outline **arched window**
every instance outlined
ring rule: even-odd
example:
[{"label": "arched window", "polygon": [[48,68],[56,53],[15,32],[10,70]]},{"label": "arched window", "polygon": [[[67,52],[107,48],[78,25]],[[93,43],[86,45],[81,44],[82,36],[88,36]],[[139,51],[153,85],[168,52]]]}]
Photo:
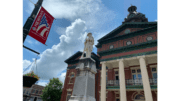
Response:
[{"label": "arched window", "polygon": [[71,78],[74,77],[74,74],[71,74],[70,76]]},{"label": "arched window", "polygon": [[73,79],[71,78],[69,83],[73,83]]},{"label": "arched window", "polygon": [[145,101],[145,99],[144,95],[139,94],[135,96],[135,101]]},{"label": "arched window", "polygon": [[69,76],[71,78],[75,77],[75,73],[73,72],[71,72]]},{"label": "arched window", "polygon": [[71,72],[69,76],[70,77],[69,84],[72,84],[74,80],[73,78],[75,77],[75,73],[73,72]]}]

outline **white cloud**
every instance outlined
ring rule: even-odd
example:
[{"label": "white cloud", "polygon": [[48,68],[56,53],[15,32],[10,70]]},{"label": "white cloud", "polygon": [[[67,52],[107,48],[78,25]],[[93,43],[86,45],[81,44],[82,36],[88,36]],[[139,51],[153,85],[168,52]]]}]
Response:
[{"label": "white cloud", "polygon": [[61,80],[59,81],[62,81],[64,85],[65,75],[66,77],[66,72],[62,73],[61,74],[58,78]]},{"label": "white cloud", "polygon": [[65,34],[66,28],[58,27],[56,28],[56,32],[60,35]]},{"label": "white cloud", "polygon": [[[103,31],[100,29],[104,29],[109,30],[109,28],[114,27],[114,26],[109,26],[111,21],[115,18],[116,14],[112,11],[108,9],[102,4],[101,0],[44,0],[42,5],[47,11],[57,19],[61,19],[63,18],[67,20],[73,21],[76,19],[80,19],[86,22],[86,26],[88,30],[88,31],[92,32],[95,37],[98,36],[93,32],[101,33],[103,33],[99,31]],[[64,32],[66,28],[58,27],[57,28],[55,31],[60,35],[62,35],[66,33]],[[32,9],[32,5],[33,4],[28,4],[31,5],[31,7],[28,9]],[[34,1],[33,1],[34,3],[36,2]],[[114,23],[112,24],[114,25]]]},{"label": "white cloud", "polygon": [[[65,34],[60,36],[59,39],[60,39],[60,43],[56,45],[53,45],[51,49],[47,49],[40,55],[40,59],[37,60],[37,66],[38,76],[43,80],[47,80],[54,77],[57,77],[57,74],[62,71],[66,69],[67,68],[67,64],[63,61],[68,58],[75,53],[74,52],[74,51],[78,51],[83,49],[83,42],[81,41],[85,40],[85,36],[87,35],[87,32],[85,32],[87,28],[86,27],[85,21],[84,21],[80,19],[76,19],[70,26],[66,28]],[[62,82],[64,82],[62,78],[61,77]],[[63,73],[62,75],[64,75]]]},{"label": "white cloud", "polygon": [[[53,45],[51,49],[47,49],[40,55],[40,59],[37,60],[38,72],[39,76],[44,80],[48,80],[50,78],[57,77],[57,74],[61,72],[67,68],[67,64],[63,61],[68,58],[72,55],[77,51],[82,51],[84,46],[84,41],[88,31],[92,32],[93,35],[95,40],[95,46],[97,43],[97,39],[98,39],[105,34],[104,32],[110,28],[111,26],[102,31],[101,29],[104,29],[101,27],[107,27],[107,23],[111,21],[115,17],[115,13],[109,10],[102,4],[101,0],[44,0],[43,3],[43,7],[51,14],[57,19],[59,18],[60,19],[64,18],[71,21],[72,23],[70,26],[65,28],[59,27],[55,30],[59,35],[62,35],[58,38],[60,39],[60,43],[56,45]],[[63,76],[66,73],[62,73],[59,77],[62,82],[64,82]]]},{"label": "white cloud", "polygon": [[49,82],[49,80],[39,80],[37,84],[38,85],[44,86],[45,87]]},{"label": "white cloud", "polygon": [[43,2],[43,6],[45,7],[47,11],[51,13],[55,18],[63,18],[70,19],[71,21],[75,20],[75,19],[80,17],[81,15],[85,15],[94,11],[95,11],[99,10],[99,6],[100,0],[44,0]]},{"label": "white cloud", "polygon": [[[48,86],[49,80],[39,80],[37,83],[37,85],[40,85],[45,87],[47,84]],[[62,73],[61,73],[60,77],[59,75],[58,77],[61,82],[63,82],[64,85],[65,75],[66,77],[66,72]]]},{"label": "white cloud", "polygon": [[23,74],[29,73],[30,71],[33,66],[32,67],[32,62],[28,60],[23,60]]},{"label": "white cloud", "polygon": [[31,63],[31,61],[25,59],[24,61],[23,59],[23,69],[27,68]]},{"label": "white cloud", "polygon": [[93,47],[95,47],[95,45],[99,44],[98,43],[98,40],[108,33],[108,31],[103,31],[99,33],[96,33],[96,37],[94,37],[94,46]]},{"label": "white cloud", "polygon": [[85,21],[86,21],[86,25],[88,29],[94,30],[98,30],[102,27],[107,23],[113,19],[115,18],[115,13],[112,11],[108,9],[102,4],[101,0],[44,0],[43,3],[43,7],[51,14],[57,19],[61,19],[63,18],[67,19],[71,21],[75,21],[74,20],[79,18]]},{"label": "white cloud", "polygon": [[[95,41],[95,46],[97,43],[97,39],[101,38],[99,37],[102,36],[103,36],[108,33],[103,33],[111,30],[108,29],[112,29],[111,27],[115,28],[113,27],[115,26],[108,26],[110,25],[109,22],[113,20],[115,17],[116,16],[114,12],[110,10],[109,10],[102,4],[101,0],[46,0],[43,2],[43,6],[57,19],[60,18],[64,18],[69,20],[71,21],[79,18],[86,22],[86,27],[88,31],[89,32],[93,33],[93,34]],[[61,27],[57,27],[56,31],[59,35],[63,35],[65,32],[66,29]],[[84,41],[85,40],[82,40],[85,36],[82,36],[81,40]],[[100,30],[102,29],[107,29],[105,30]],[[65,36],[62,36],[62,37],[63,38]],[[80,51],[82,51],[81,49]],[[68,38],[67,39],[68,41]]]}]

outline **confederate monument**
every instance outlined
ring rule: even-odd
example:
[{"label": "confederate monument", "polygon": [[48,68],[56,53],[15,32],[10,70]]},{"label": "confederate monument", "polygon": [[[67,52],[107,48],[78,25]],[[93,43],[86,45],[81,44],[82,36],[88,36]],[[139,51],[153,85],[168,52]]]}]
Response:
[{"label": "confederate monument", "polygon": [[85,45],[83,53],[81,57],[82,59],[84,55],[84,52],[86,52],[86,57],[90,58],[91,57],[91,53],[93,48],[94,42],[94,38],[93,38],[91,33],[88,33],[87,36],[88,36],[85,41],[84,44]]},{"label": "confederate monument", "polygon": [[[85,46],[84,45],[84,50],[80,60],[79,59],[79,63],[76,68],[77,72],[77,76],[76,77],[74,86],[72,95],[70,99],[68,100],[71,101],[96,101],[95,96],[95,75],[97,71],[96,72],[96,68],[95,59],[94,61],[91,57],[91,53],[93,48],[94,40],[94,38],[93,38],[91,33],[88,33],[87,37],[84,44]],[[84,52],[86,52],[86,56],[84,58]]]}]

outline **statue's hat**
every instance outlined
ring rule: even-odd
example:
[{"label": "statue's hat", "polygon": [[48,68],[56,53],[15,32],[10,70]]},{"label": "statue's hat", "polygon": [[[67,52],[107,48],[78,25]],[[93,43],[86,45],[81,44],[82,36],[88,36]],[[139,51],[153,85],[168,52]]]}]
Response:
[{"label": "statue's hat", "polygon": [[87,36],[92,35],[92,33],[88,33]]}]

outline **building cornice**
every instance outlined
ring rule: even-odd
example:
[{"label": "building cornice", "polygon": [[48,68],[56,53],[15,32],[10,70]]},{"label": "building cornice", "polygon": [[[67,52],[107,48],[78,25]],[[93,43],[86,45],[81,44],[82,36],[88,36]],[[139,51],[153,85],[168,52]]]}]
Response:
[{"label": "building cornice", "polygon": [[141,30],[135,31],[128,34],[124,34],[116,37],[111,37],[103,40],[99,42],[96,46],[97,48],[101,48],[103,43],[104,44],[105,44],[118,41],[119,40],[121,40],[134,37],[139,35],[143,35],[147,33],[156,32],[157,30],[157,25],[149,28],[146,28]]},{"label": "building cornice", "polygon": [[140,56],[144,55],[157,54],[157,49],[156,51],[152,51],[140,53],[128,55],[116,57],[104,59],[99,60],[102,62],[103,61],[118,60],[116,59],[128,58]]},{"label": "building cornice", "polygon": [[140,43],[133,45],[121,47],[113,49],[111,49],[103,51],[97,52],[100,56],[104,56],[114,54],[126,52],[130,51],[143,49],[148,48],[154,47],[157,46],[157,40],[152,40],[152,41],[141,43]]}]

